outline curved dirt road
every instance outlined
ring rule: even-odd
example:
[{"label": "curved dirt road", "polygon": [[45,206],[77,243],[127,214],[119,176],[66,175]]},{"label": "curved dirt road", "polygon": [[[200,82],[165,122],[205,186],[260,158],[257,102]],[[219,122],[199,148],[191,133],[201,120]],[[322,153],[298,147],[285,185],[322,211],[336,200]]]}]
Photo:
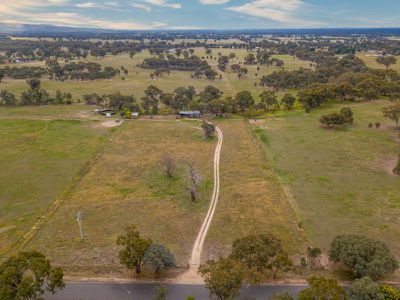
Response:
[{"label": "curved dirt road", "polygon": [[219,167],[220,161],[220,154],[222,146],[223,140],[223,135],[221,130],[217,127],[215,127],[216,133],[217,133],[218,141],[215,151],[214,158],[214,188],[213,193],[208,211],[205,219],[202,225],[199,233],[194,244],[191,256],[190,263],[190,270],[196,270],[200,264],[202,250],[205,239],[212,220],[215,212],[216,206],[218,202],[219,193],[220,185]]}]

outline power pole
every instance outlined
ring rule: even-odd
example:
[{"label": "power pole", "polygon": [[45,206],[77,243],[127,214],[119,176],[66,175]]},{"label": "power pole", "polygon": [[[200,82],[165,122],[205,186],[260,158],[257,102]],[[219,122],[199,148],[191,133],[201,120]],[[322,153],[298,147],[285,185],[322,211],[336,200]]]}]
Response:
[{"label": "power pole", "polygon": [[82,213],[79,211],[77,214],[77,220],[79,227],[80,232],[80,236],[81,240],[83,240],[83,236],[82,223]]}]

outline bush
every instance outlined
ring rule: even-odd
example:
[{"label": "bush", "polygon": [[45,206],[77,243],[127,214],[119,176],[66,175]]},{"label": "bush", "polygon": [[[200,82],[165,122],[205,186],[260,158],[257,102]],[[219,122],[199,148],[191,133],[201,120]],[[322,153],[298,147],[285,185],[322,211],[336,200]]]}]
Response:
[{"label": "bush", "polygon": [[353,113],[350,108],[346,107],[341,109],[340,113],[333,113],[326,115],[322,116],[319,120],[322,125],[325,125],[329,127],[342,127],[352,125],[354,120],[353,117]]}]

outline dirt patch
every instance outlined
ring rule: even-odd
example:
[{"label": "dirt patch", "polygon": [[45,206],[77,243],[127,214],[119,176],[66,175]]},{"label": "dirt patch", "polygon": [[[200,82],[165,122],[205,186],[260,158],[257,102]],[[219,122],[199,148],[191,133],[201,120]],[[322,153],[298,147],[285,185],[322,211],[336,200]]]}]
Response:
[{"label": "dirt patch", "polygon": [[123,124],[123,121],[117,122],[115,121],[117,120],[108,120],[110,121],[105,121],[100,124],[95,125],[95,127],[103,127],[108,128],[117,127]]},{"label": "dirt patch", "polygon": [[387,173],[395,176],[396,174],[393,173],[393,169],[395,168],[398,161],[398,158],[396,157],[379,157],[374,161],[373,166],[373,168],[377,170],[383,170],[387,172]]}]

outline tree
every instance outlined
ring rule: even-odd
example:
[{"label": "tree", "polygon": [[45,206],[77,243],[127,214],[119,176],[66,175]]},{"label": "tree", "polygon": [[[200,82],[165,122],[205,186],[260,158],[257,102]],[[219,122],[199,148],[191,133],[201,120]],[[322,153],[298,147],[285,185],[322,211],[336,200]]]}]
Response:
[{"label": "tree", "polygon": [[235,100],[242,112],[243,111],[244,111],[251,106],[254,105],[254,100],[250,92],[248,91],[241,91],[243,92],[239,92],[235,97]]},{"label": "tree", "polygon": [[400,300],[400,291],[396,288],[392,286],[384,284],[383,284],[381,285],[380,286],[380,292],[384,295],[384,299],[387,300]]},{"label": "tree", "polygon": [[27,82],[31,90],[39,90],[41,85],[41,81],[38,79],[29,79],[31,80],[27,80]]},{"label": "tree", "polygon": [[10,92],[6,91],[8,90],[4,90],[0,92],[0,99],[1,97],[0,105],[11,106],[15,106],[16,104],[16,98],[14,94]]},{"label": "tree", "polygon": [[163,286],[159,286],[154,288],[155,298],[154,296],[153,300],[166,300],[169,293],[169,289],[167,287]]},{"label": "tree", "polygon": [[340,235],[335,237],[331,244],[329,255],[331,260],[336,263],[341,263],[353,273],[355,277],[360,278],[366,276],[376,279],[387,273],[393,273],[398,267],[398,263],[395,257],[392,255],[384,242],[369,239],[363,236],[355,235]]},{"label": "tree", "polygon": [[307,279],[309,286],[308,288],[302,290],[298,296],[298,300],[346,300],[346,294],[344,289],[338,285],[338,283],[335,279],[331,279],[322,277],[318,277],[314,276]]},{"label": "tree", "polygon": [[385,107],[382,110],[384,117],[393,121],[394,122],[395,122],[397,129],[400,130],[400,103],[396,103],[396,104],[391,106]]},{"label": "tree", "polygon": [[286,93],[283,97],[281,101],[282,104],[289,110],[291,110],[296,100],[296,98],[292,95],[288,93]]},{"label": "tree", "polygon": [[175,161],[169,153],[164,153],[162,156],[162,163],[164,171],[169,179],[173,177],[174,170],[175,172],[176,166]]},{"label": "tree", "polygon": [[240,289],[247,280],[248,278],[248,271],[242,263],[229,258],[220,258],[217,261],[211,260],[199,266],[199,274],[203,276],[206,286],[215,297],[219,300],[230,300],[239,295]]},{"label": "tree", "polygon": [[396,64],[397,60],[396,57],[392,56],[388,56],[384,55],[386,56],[381,56],[376,59],[376,61],[380,64],[384,65],[386,68],[387,71],[389,67],[389,66],[395,64]]},{"label": "tree", "polygon": [[199,184],[201,180],[201,177],[197,171],[195,167],[195,162],[193,161],[188,163],[187,176],[189,182],[190,188],[191,201],[195,201],[197,197],[197,187]]},{"label": "tree", "polygon": [[240,239],[234,240],[232,247],[232,251],[230,257],[231,258],[241,262],[249,268],[254,269],[260,272],[264,272],[266,269],[271,268],[271,262],[272,258],[282,251],[280,241],[276,237],[271,234],[260,234],[258,235],[250,235]]},{"label": "tree", "polygon": [[349,289],[348,293],[351,300],[385,300],[384,296],[380,291],[379,285],[377,283],[373,282],[371,278],[369,277],[364,277],[360,279],[359,279],[352,283],[352,284]]},{"label": "tree", "polygon": [[294,298],[287,292],[283,293],[278,293],[273,295],[268,299],[271,300],[294,300]]},{"label": "tree", "polygon": [[5,76],[5,74],[3,70],[0,70],[0,83]]},{"label": "tree", "polygon": [[213,136],[215,133],[215,128],[216,128],[214,124],[210,123],[205,120],[203,120],[202,127],[205,138],[209,138]]},{"label": "tree", "polygon": [[173,255],[165,246],[157,244],[152,244],[146,251],[144,255],[143,260],[144,265],[151,267],[155,271],[156,275],[171,268],[176,267],[175,259]]},{"label": "tree", "polygon": [[140,274],[144,255],[148,249],[152,244],[152,239],[141,238],[140,235],[135,226],[128,226],[125,230],[125,235],[120,235],[117,239],[117,245],[125,247],[119,251],[119,255],[120,263],[124,265],[129,269],[135,269],[137,274]]},{"label": "tree", "polygon": [[393,173],[399,175],[400,175],[400,155],[399,155],[397,164],[393,170]]},{"label": "tree", "polygon": [[261,103],[263,103],[266,109],[266,110],[270,110],[270,108],[277,105],[278,103],[277,97],[274,91],[263,91],[260,95]]},{"label": "tree", "polygon": [[279,252],[271,264],[271,266],[275,269],[273,275],[273,279],[276,279],[277,274],[279,270],[287,271],[291,267],[293,266],[293,262],[289,258],[287,253],[283,251]]},{"label": "tree", "polygon": [[20,252],[16,255],[11,257],[3,262],[0,266],[0,299],[8,300],[27,299],[41,299],[46,291],[55,294],[57,289],[61,289],[65,287],[63,280],[63,273],[62,269],[57,267],[55,268],[52,267],[49,260],[42,253],[35,251],[31,251],[27,252]]}]

